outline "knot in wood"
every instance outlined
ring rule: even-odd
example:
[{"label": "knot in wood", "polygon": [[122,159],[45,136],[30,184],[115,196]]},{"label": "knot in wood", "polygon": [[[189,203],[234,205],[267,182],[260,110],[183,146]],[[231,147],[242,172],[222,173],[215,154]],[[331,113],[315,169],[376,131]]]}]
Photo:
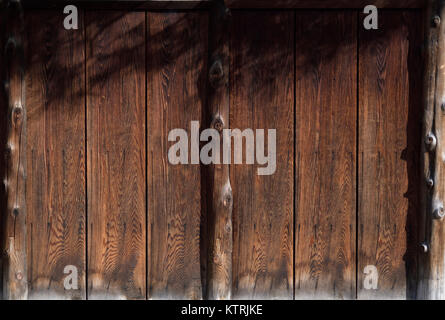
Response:
[{"label": "knot in wood", "polygon": [[222,63],[220,59],[216,59],[213,63],[209,71],[209,81],[213,88],[215,88],[219,86],[223,83],[224,77],[224,72]]},{"label": "knot in wood", "polygon": [[435,15],[433,18],[433,24],[436,28],[437,27],[440,25],[441,19],[438,15]]},{"label": "knot in wood", "polygon": [[428,178],[427,180],[427,184],[428,188],[432,188],[434,185],[434,180],[432,178]]},{"label": "knot in wood", "polygon": [[224,207],[229,208],[231,206],[232,202],[232,195],[229,193],[228,193],[224,195],[223,202]]},{"label": "knot in wood", "polygon": [[5,148],[5,156],[7,160],[10,156],[12,152],[12,146],[9,144],[7,144]]},{"label": "knot in wood", "polygon": [[222,23],[225,23],[223,24],[228,25],[230,22],[232,18],[232,14],[231,9],[224,6],[222,13]]},{"label": "knot in wood", "polygon": [[226,19],[230,17],[231,17],[232,13],[231,15],[231,11],[230,8],[228,8],[226,7],[224,12]]},{"label": "knot in wood", "polygon": [[23,277],[22,271],[21,273],[20,271],[16,273],[16,278],[19,282],[20,281],[24,278]]},{"label": "knot in wood", "polygon": [[19,208],[15,207],[12,212],[15,217],[19,215]]},{"label": "knot in wood", "polygon": [[17,43],[15,38],[12,36],[11,36],[6,40],[5,49],[6,56],[11,55],[16,47],[17,47]]},{"label": "knot in wood", "polygon": [[228,221],[225,226],[225,229],[226,233],[231,233],[232,229],[232,225],[230,221]]},{"label": "knot in wood", "polygon": [[441,110],[444,111],[445,111],[445,101],[441,103]]},{"label": "knot in wood", "polygon": [[219,254],[215,254],[213,258],[213,262],[217,265],[221,264],[221,260]]},{"label": "knot in wood", "polygon": [[20,122],[22,118],[23,114],[23,110],[21,106],[18,104],[16,104],[12,111],[13,118],[13,122],[16,123]]},{"label": "knot in wood", "polygon": [[425,138],[425,143],[428,149],[428,150],[433,151],[436,146],[437,140],[436,142],[436,137],[431,133],[429,133]]},{"label": "knot in wood", "polygon": [[220,116],[216,116],[213,120],[211,126],[213,128],[219,132],[223,132],[222,131],[224,127],[224,123],[223,120]]},{"label": "knot in wood", "polygon": [[442,204],[438,205],[434,210],[433,213],[433,217],[436,219],[441,219],[445,216],[445,212],[444,208]]}]

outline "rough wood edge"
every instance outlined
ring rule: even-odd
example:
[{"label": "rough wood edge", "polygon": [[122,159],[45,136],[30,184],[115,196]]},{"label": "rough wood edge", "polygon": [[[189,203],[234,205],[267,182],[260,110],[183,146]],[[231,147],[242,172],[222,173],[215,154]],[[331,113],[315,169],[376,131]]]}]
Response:
[{"label": "rough wood edge", "polygon": [[425,18],[425,63],[424,86],[424,112],[421,151],[421,180],[419,238],[422,242],[419,245],[419,270],[417,288],[417,299],[445,299],[445,253],[444,249],[445,243],[445,237],[443,223],[443,217],[444,213],[443,204],[445,193],[445,183],[443,170],[445,145],[443,138],[445,91],[445,36],[445,0],[430,0]]},{"label": "rough wood edge", "polygon": [[26,157],[25,153],[26,145],[25,77],[24,54],[24,25],[23,12],[20,0],[12,0],[5,3],[6,25],[6,40],[4,49],[6,70],[3,77],[7,101],[8,128],[7,139],[7,144],[4,149],[6,154],[6,176],[3,181],[7,195],[7,208],[3,222],[4,229],[3,236],[3,297],[10,300],[27,299],[28,292],[27,287],[26,242],[26,208],[25,201]]},{"label": "rough wood edge", "polygon": [[[209,211],[209,247],[207,290],[207,299],[222,300],[231,299],[232,275],[232,252],[233,248],[232,215],[233,199],[229,173],[229,165],[225,160],[220,164],[214,164],[211,169],[212,175],[212,205]],[[209,44],[208,107],[212,117],[211,127],[219,131],[221,138],[221,150],[230,150],[222,145],[230,140],[222,138],[225,129],[229,128],[229,59],[228,28],[230,17],[230,13],[223,0],[214,2],[210,12]]]}]

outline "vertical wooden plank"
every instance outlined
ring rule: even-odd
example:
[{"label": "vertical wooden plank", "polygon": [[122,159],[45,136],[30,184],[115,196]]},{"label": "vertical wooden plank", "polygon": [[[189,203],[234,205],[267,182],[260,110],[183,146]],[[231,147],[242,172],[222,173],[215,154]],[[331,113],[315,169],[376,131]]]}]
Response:
[{"label": "vertical wooden plank", "polygon": [[[358,267],[358,299],[402,299],[410,297],[411,284],[406,279],[415,277],[417,240],[416,219],[418,204],[419,172],[419,162],[421,123],[421,70],[420,47],[422,36],[422,17],[419,11],[392,12],[388,11],[379,13],[379,30],[368,30],[360,28],[359,43],[359,154]],[[376,266],[378,273],[378,289],[365,289],[364,284],[365,279],[364,268],[369,265]]]},{"label": "vertical wooden plank", "polygon": [[141,12],[101,12],[86,12],[87,96],[87,159],[88,231],[88,298],[93,299],[99,298],[112,299],[143,299],[146,295],[146,225],[145,140],[145,14]]},{"label": "vertical wooden plank", "polygon": [[[27,147],[28,160],[27,167],[28,174],[26,183],[28,208],[27,227],[28,231],[29,299],[85,299],[85,228],[86,206],[85,161],[85,69],[83,15],[79,11],[79,30],[66,30],[63,26],[64,15],[59,11],[47,11],[26,13],[27,49],[27,61],[28,69],[26,78],[28,110],[27,117],[29,137]],[[69,265],[76,267],[78,276],[78,289],[65,290],[64,285],[65,274],[63,269]]]},{"label": "vertical wooden plank", "polygon": [[232,129],[264,129],[267,137],[267,129],[276,129],[276,172],[271,175],[257,175],[257,168],[264,166],[245,164],[238,164],[230,166],[230,178],[233,190],[233,220],[234,230],[233,259],[233,298],[273,298],[292,299],[293,295],[293,168],[294,118],[294,13],[289,11],[251,12],[237,11],[232,13],[231,31],[230,100],[230,124]]},{"label": "vertical wooden plank", "polygon": [[445,267],[444,260],[445,252],[444,229],[443,218],[445,214],[443,201],[445,188],[444,180],[443,157],[444,141],[443,137],[444,121],[444,108],[445,80],[443,69],[445,61],[445,26],[443,22],[445,18],[445,0],[429,0],[425,16],[425,58],[423,116],[423,125],[421,138],[421,154],[420,207],[419,238],[422,250],[419,250],[419,275],[416,299],[445,299]]},{"label": "vertical wooden plank", "polygon": [[28,293],[26,247],[26,198],[25,194],[26,166],[26,117],[25,84],[24,37],[24,26],[23,9],[20,1],[8,1],[5,5],[7,6],[5,23],[7,37],[4,48],[5,67],[4,86],[7,98],[7,143],[5,147],[6,155],[6,174],[4,178],[4,183],[6,191],[6,209],[3,219],[4,226],[3,237],[3,298],[12,300],[27,299]]},{"label": "vertical wooden plank", "polygon": [[[6,160],[5,147],[7,144],[7,129],[8,125],[7,120],[8,101],[5,83],[6,77],[6,67],[4,63],[0,63],[0,68],[0,178],[3,180],[6,175]],[[4,222],[3,213],[7,211],[7,193],[5,181],[0,181],[0,212],[2,212],[0,219],[0,248],[4,249]],[[4,50],[6,42],[6,10],[4,10],[7,4],[3,3],[0,6],[1,11],[0,14],[0,61],[5,61]],[[0,300],[3,300],[3,273],[4,255],[0,253]]]},{"label": "vertical wooden plank", "polygon": [[352,11],[313,11],[297,13],[296,36],[296,159],[297,167],[296,172],[295,269],[295,299],[355,299],[355,223],[356,199],[355,194],[356,160],[356,53],[357,49],[356,32],[357,14]]},{"label": "vertical wooden plank", "polygon": [[212,164],[211,169],[211,180],[212,199],[211,210],[208,211],[209,249],[208,257],[207,298],[218,300],[231,298],[232,288],[232,261],[233,239],[233,226],[232,222],[233,198],[229,173],[229,164],[223,162],[221,150],[229,146],[224,130],[230,128],[229,116],[229,36],[230,12],[225,6],[223,1],[215,1],[210,12],[209,61],[208,109],[211,113],[212,122],[208,126],[218,131],[220,139],[220,164]]},{"label": "vertical wooden plank", "polygon": [[149,299],[202,299],[200,264],[200,245],[201,199],[201,170],[199,164],[189,164],[185,164],[171,165],[168,159],[168,151],[173,142],[168,142],[169,131],[177,128],[186,130],[190,136],[191,121],[201,121],[205,102],[207,71],[206,63],[207,59],[208,17],[206,12],[168,13],[150,13],[148,15],[147,83],[148,105],[147,119],[148,123],[148,214],[149,220],[148,269]]}]

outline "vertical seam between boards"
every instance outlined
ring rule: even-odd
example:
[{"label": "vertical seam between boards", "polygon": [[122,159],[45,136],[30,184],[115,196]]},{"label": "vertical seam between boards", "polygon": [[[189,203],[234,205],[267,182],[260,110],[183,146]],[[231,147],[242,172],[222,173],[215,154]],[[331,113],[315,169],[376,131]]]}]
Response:
[{"label": "vertical seam between boards", "polygon": [[86,20],[87,13],[85,8],[83,11],[83,20],[84,52],[84,97],[85,119],[84,138],[85,144],[84,148],[85,174],[85,221],[85,256],[85,299],[88,300],[88,115],[87,92],[87,34],[86,30],[87,26],[87,18]]},{"label": "vertical seam between boards", "polygon": [[295,295],[296,285],[295,287],[296,279],[295,271],[296,253],[296,237],[295,233],[296,219],[296,179],[297,175],[296,170],[296,117],[296,59],[296,28],[297,10],[293,10],[294,21],[293,22],[293,73],[293,90],[294,88],[293,97],[293,109],[294,113],[293,120],[293,139],[294,137],[293,146],[293,226],[292,230],[293,234],[293,266],[292,270],[293,274],[293,300],[295,300]]},{"label": "vertical seam between boards", "polygon": [[360,49],[359,51],[360,43],[360,33],[359,22],[360,12],[358,9],[356,12],[356,138],[355,147],[356,151],[355,160],[355,180],[356,184],[355,189],[355,228],[355,290],[355,297],[358,301],[358,278],[359,246],[358,248],[359,240],[359,230],[358,226],[359,218],[359,140],[360,136],[359,131],[360,119],[359,86],[360,75],[359,71],[360,63],[359,65]]},{"label": "vertical seam between boards", "polygon": [[145,17],[145,26],[144,30],[145,38],[144,44],[145,54],[145,221],[145,232],[146,230],[145,239],[145,273],[146,277],[145,286],[145,299],[148,300],[148,287],[149,283],[148,272],[148,233],[149,229],[148,225],[149,221],[148,216],[148,92],[147,94],[148,86],[148,49],[148,11],[144,11]]}]

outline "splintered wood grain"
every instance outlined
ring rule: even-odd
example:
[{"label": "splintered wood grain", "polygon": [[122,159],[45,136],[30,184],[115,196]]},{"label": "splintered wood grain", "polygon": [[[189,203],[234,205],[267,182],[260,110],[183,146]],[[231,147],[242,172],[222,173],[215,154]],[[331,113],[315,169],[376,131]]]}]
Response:
[{"label": "splintered wood grain", "polygon": [[[85,272],[85,220],[86,216],[85,151],[85,104],[84,95],[85,81],[84,77],[85,67],[83,24],[82,13],[79,14],[79,30],[64,30],[63,25],[63,15],[56,11],[26,13],[27,51],[27,131],[28,135],[27,152],[27,213],[28,263],[29,299],[84,299],[86,295]],[[69,290],[64,289],[65,269],[69,265],[76,267],[78,272],[78,288]]]},{"label": "splintered wood grain", "polygon": [[145,14],[141,12],[101,12],[86,12],[87,97],[87,162],[88,228],[88,298],[93,299],[143,299],[146,295],[146,204],[145,106]]},{"label": "splintered wood grain", "polygon": [[357,48],[356,33],[357,14],[351,11],[329,11],[321,12],[312,11],[297,13],[296,24],[296,137],[295,150],[296,160],[295,191],[296,195],[295,244],[295,299],[355,299],[355,223],[356,200],[355,194],[356,160],[356,75],[356,52]]},{"label": "splintered wood grain", "polygon": [[[293,196],[294,92],[294,12],[275,11],[271,12],[249,12],[237,11],[232,13],[231,29],[230,102],[230,125],[232,129],[265,129],[265,154],[268,150],[268,129],[276,129],[276,171],[270,175],[258,175],[257,169],[266,165],[248,165],[244,154],[242,164],[231,164],[230,175],[233,192],[233,225],[234,229],[233,260],[233,299],[267,298],[293,299]],[[246,149],[244,144],[243,153]]]},{"label": "splintered wood grain", "polygon": [[[359,43],[359,191],[358,232],[358,299],[403,299],[412,297],[412,288],[416,280],[416,254],[419,247],[416,234],[416,219],[418,207],[419,170],[421,132],[422,86],[422,63],[420,57],[420,48],[422,36],[422,16],[420,11],[380,12],[379,17],[379,29],[368,31],[360,28]],[[378,282],[377,289],[366,289],[364,283],[367,279],[363,269],[368,265],[376,266],[378,273]]]},{"label": "splintered wood grain", "polygon": [[201,121],[205,101],[207,72],[208,15],[204,12],[170,13],[149,13],[147,16],[148,25],[147,52],[148,142],[147,166],[148,170],[148,281],[149,285],[148,294],[150,299],[199,299],[203,298],[200,267],[201,260],[200,249],[200,228],[202,209],[201,201],[203,197],[201,183],[201,167],[197,164],[169,164],[168,151],[173,142],[167,140],[170,130],[178,128],[186,130],[190,138],[191,121]]}]

